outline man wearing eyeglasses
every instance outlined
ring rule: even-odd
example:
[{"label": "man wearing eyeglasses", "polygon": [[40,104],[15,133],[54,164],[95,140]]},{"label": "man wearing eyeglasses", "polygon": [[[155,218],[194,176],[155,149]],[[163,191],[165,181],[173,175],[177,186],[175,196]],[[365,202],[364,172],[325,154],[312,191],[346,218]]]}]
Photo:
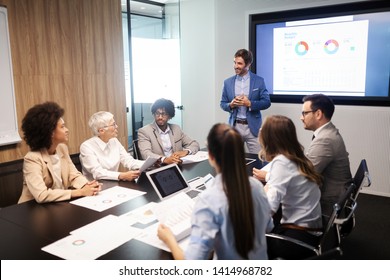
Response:
[{"label": "man wearing eyeglasses", "polygon": [[180,163],[182,162],[181,158],[189,154],[195,154],[199,149],[199,143],[185,134],[178,125],[168,123],[169,120],[175,116],[175,110],[174,103],[170,100],[162,98],[155,101],[151,107],[151,111],[154,117],[154,122],[143,127],[138,130],[138,144],[142,159],[145,159],[149,156],[155,158],[159,158],[162,164]]},{"label": "man wearing eyeglasses", "polygon": [[335,108],[333,101],[328,96],[321,94],[314,94],[303,97],[303,101],[301,121],[302,121],[305,129],[313,131],[313,137],[311,143],[306,151],[306,155],[312,162],[317,172],[321,173],[323,177],[323,184],[321,188],[321,205],[323,214],[328,215],[331,213],[334,203],[336,203],[346,184],[350,183],[352,176],[350,170],[349,154],[346,149],[344,141],[338,130],[331,121]]}]

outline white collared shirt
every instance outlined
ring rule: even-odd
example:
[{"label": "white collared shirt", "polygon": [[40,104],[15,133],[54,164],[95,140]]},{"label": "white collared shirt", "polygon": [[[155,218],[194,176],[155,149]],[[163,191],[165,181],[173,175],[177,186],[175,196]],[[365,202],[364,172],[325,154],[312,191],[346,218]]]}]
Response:
[{"label": "white collared shirt", "polygon": [[173,152],[173,149],[172,144],[170,140],[170,136],[169,135],[170,129],[169,125],[167,125],[167,129],[164,131],[163,131],[157,126],[160,137],[163,145],[163,149],[165,157],[169,157]]},{"label": "white collared shirt", "polygon": [[62,185],[61,168],[61,162],[59,157],[57,153],[53,155],[49,155],[52,164],[54,175],[53,173],[53,177],[59,182],[59,185]]},{"label": "white collared shirt", "polygon": [[328,122],[315,130],[313,133],[314,137],[318,137],[317,136],[321,130],[325,127],[330,124],[330,121]]},{"label": "white collared shirt", "polygon": [[297,164],[280,154],[273,159],[269,164],[269,179],[267,183],[268,187],[267,195],[270,206],[273,213],[276,213],[280,205],[282,206],[282,213],[283,215],[281,223],[290,223],[301,226],[313,228],[319,228],[322,226],[322,222],[320,200],[321,194],[319,186],[314,182],[310,181],[300,173]]},{"label": "white collared shirt", "polygon": [[[242,77],[238,75],[236,76],[235,85],[235,96],[245,95],[247,97],[249,96],[250,76],[248,71],[243,77],[242,75]],[[247,106],[240,106],[238,107],[237,118],[240,119],[246,119]]]},{"label": "white collared shirt", "polygon": [[80,159],[83,169],[83,174],[88,177],[98,180],[101,179],[114,180],[118,180],[119,172],[119,165],[122,164],[127,169],[138,169],[142,165],[144,161],[134,159],[124,148],[117,138],[112,138],[106,143],[96,136],[94,136],[81,144],[80,149]]}]

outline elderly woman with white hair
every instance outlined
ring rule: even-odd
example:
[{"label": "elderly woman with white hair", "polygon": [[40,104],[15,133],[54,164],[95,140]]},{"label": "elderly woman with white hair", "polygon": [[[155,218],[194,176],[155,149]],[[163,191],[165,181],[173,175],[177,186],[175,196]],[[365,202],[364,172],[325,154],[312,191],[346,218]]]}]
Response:
[{"label": "elderly woman with white hair", "polygon": [[[97,180],[103,179],[110,180],[117,180],[132,181],[136,179],[140,176],[140,171],[137,170],[143,165],[144,161],[134,159],[125,149],[117,138],[118,133],[117,126],[112,113],[103,111],[101,111],[92,115],[89,121],[89,125],[94,135],[93,137],[83,142],[80,147],[80,159],[82,166],[83,174],[88,177],[91,177]],[[119,172],[119,167],[121,163],[128,171],[124,172]]]}]

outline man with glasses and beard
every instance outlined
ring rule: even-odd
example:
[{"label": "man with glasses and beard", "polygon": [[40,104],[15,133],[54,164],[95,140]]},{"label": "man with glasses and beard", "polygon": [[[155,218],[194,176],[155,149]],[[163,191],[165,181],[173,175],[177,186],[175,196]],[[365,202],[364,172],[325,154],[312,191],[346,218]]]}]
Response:
[{"label": "man with glasses and beard", "polygon": [[162,164],[180,163],[182,162],[181,158],[187,155],[196,153],[199,149],[199,143],[185,134],[178,125],[169,123],[167,122],[175,116],[175,107],[173,101],[162,98],[154,102],[151,107],[151,111],[154,117],[154,122],[143,127],[138,130],[138,144],[142,159],[145,159],[149,156],[155,158],[159,158]]},{"label": "man with glasses and beard", "polygon": [[349,155],[346,149],[344,141],[338,130],[331,121],[335,108],[333,101],[328,96],[321,94],[314,94],[303,97],[303,101],[301,121],[302,121],[305,129],[313,131],[313,135],[311,143],[306,151],[306,156],[310,159],[318,173],[322,174],[323,178],[323,183],[321,187],[321,201],[322,213],[326,215],[330,215],[333,206],[337,201],[342,192],[346,189],[343,188],[352,180],[350,169]]}]

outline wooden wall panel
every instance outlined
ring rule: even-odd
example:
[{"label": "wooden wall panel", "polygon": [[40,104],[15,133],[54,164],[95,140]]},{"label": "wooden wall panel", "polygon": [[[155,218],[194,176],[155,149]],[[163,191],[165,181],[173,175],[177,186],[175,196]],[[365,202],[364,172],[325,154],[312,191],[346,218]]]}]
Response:
[{"label": "wooden wall panel", "polygon": [[[120,130],[118,139],[127,147],[126,100],[124,74],[124,60],[120,0],[0,0],[0,4],[7,6],[9,23],[17,113],[19,128],[24,115],[29,108],[36,104],[48,101],[54,101],[60,104],[65,110],[65,122],[70,131],[69,149],[71,153],[78,153],[80,143],[92,135],[88,126],[88,119],[96,111],[105,110],[113,113]],[[20,144],[0,147],[0,162],[12,161],[22,158],[29,149],[24,141]],[[20,136],[24,135],[20,129]]]}]

